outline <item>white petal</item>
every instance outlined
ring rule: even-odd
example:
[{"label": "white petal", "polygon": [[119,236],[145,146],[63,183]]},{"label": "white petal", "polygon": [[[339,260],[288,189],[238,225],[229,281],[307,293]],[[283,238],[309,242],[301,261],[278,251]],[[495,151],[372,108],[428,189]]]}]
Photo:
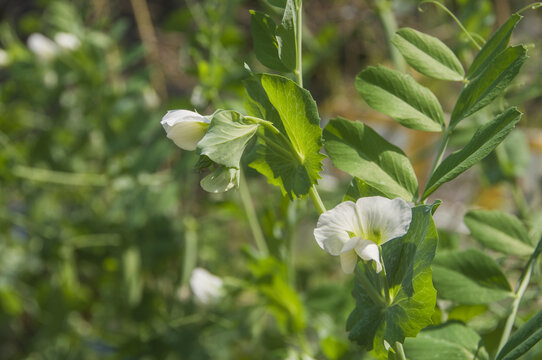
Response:
[{"label": "white petal", "polygon": [[398,198],[392,200],[378,196],[373,197],[367,197],[358,199],[356,203],[356,208],[362,225],[364,238],[380,244],[403,235],[408,231],[412,217],[412,213],[410,205],[402,199]]},{"label": "white petal", "polygon": [[206,270],[202,268],[195,268],[192,272],[190,280],[190,286],[194,295],[196,300],[204,304],[209,304],[214,302],[218,300],[222,295],[223,287],[223,283],[222,279],[212,274]]},{"label": "white petal", "polygon": [[53,58],[58,52],[58,48],[55,42],[48,38],[42,34],[38,33],[34,33],[29,36],[27,40],[27,44],[28,48],[40,58],[44,60],[48,60]]},{"label": "white petal", "polygon": [[352,235],[361,235],[361,229],[355,211],[355,204],[349,200],[338,205],[334,208],[325,212],[319,217],[316,229],[314,231],[314,235],[319,246],[327,252],[335,256],[352,249],[358,240],[351,240]]},{"label": "white petal", "polygon": [[162,118],[161,123],[165,130],[168,138],[172,139],[177,146],[183,149],[192,151],[196,149],[198,143],[204,136],[209,126],[209,120],[205,117],[197,113],[185,110],[173,110],[175,111],[170,111]]},{"label": "white petal", "polygon": [[80,45],[80,42],[78,38],[74,35],[70,33],[62,32],[58,32],[54,37],[55,42],[62,48],[68,50],[73,50],[77,49]]},{"label": "white petal", "polygon": [[349,274],[353,272],[357,263],[358,257],[355,251],[351,250],[340,254],[340,258],[341,266],[342,270],[347,274]]},{"label": "white petal", "polygon": [[379,249],[377,245],[371,241],[367,240],[360,240],[359,245],[355,249],[355,253],[360,256],[364,260],[368,261],[372,260],[376,262],[376,272],[378,273],[382,271],[382,266],[380,262],[380,254]]}]

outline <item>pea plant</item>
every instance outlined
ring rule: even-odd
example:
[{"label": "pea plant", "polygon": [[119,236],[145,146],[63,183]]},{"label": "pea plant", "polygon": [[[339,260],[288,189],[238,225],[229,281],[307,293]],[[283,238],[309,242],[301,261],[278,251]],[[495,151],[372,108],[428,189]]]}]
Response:
[{"label": "pea plant", "polygon": [[[320,214],[314,233],[316,244],[330,255],[339,257],[342,270],[355,278],[352,294],[356,302],[346,324],[350,339],[379,359],[517,359],[525,353],[542,338],[542,311],[535,313],[517,328],[516,316],[542,248],[540,236],[526,210],[520,218],[501,211],[470,210],[464,220],[472,235],[488,252],[476,249],[436,251],[439,238],[433,217],[441,202],[428,200],[438,189],[490,155],[505,157],[499,145],[512,134],[523,115],[516,107],[504,107],[504,94],[528,58],[526,45],[509,45],[512,33],[526,9],[540,7],[542,3],[536,3],[515,13],[486,41],[472,36],[458,23],[477,50],[477,54],[466,68],[450,48],[437,38],[411,28],[398,29],[391,42],[411,68],[432,79],[461,83],[461,88],[448,120],[437,97],[409,74],[383,66],[369,67],[361,71],[355,79],[355,87],[370,107],[392,118],[406,128],[440,134],[428,180],[422,187],[409,159],[402,150],[363,122],[332,118],[322,130],[316,102],[302,84],[302,0],[268,0],[269,4],[284,10],[279,25],[266,13],[251,11],[251,27],[256,58],[266,67],[281,74],[250,73],[245,80],[244,113],[226,109],[205,116],[188,110],[172,110],[161,119],[168,136],[178,147],[200,153],[198,168],[210,171],[201,181],[202,188],[210,192],[222,192],[238,187],[243,162],[260,173],[292,201],[310,197]],[[326,209],[316,188],[322,170],[323,148],[335,167],[353,176],[342,202],[331,209]],[[497,302],[504,304],[505,322],[495,349],[488,349],[477,332],[458,313],[481,313]],[[457,151],[447,154],[446,149],[458,126],[477,116],[483,108],[489,116]],[[487,252],[503,254],[521,262],[523,269],[514,290],[498,262]],[[443,5],[435,1],[426,1],[442,8],[455,18]]]}]

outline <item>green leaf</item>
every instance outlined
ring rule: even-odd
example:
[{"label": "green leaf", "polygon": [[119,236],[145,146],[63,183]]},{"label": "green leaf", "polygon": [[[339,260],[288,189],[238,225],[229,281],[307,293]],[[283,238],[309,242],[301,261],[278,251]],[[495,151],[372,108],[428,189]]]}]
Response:
[{"label": "green leaf", "polygon": [[487,156],[509,134],[522,115],[516,108],[510,108],[478,129],[469,142],[464,148],[453,153],[446,158],[437,168],[430,178],[427,184],[422,199],[426,198],[444,183],[450,181]]},{"label": "green leaf", "polygon": [[542,339],[542,310],[530,319],[513,334],[497,355],[496,360],[512,360],[517,359]]},{"label": "green leaf", "polygon": [[227,191],[234,187],[238,187],[239,183],[239,170],[234,168],[227,168],[223,166],[219,166],[210,174],[203,178],[200,182],[201,187],[206,191],[212,193],[219,193]]},{"label": "green leaf", "polygon": [[363,197],[378,196],[382,196],[386,197],[386,194],[379,191],[362,180],[356,177],[354,177],[351,182],[344,197],[343,196],[343,201],[351,201],[356,202],[359,198]]},{"label": "green leaf", "polygon": [[247,122],[240,114],[234,111],[219,110],[212,116],[211,123],[204,137],[198,143],[198,148],[201,155],[204,155],[216,163],[229,168],[239,168],[240,159],[249,141],[255,134],[259,125]]},{"label": "green leaf", "polygon": [[324,130],[325,148],[333,163],[336,167],[360,179],[372,188],[390,198],[400,197],[408,201],[412,201],[416,198],[418,185],[413,168],[405,154],[397,147],[388,142],[368,126],[360,122],[352,122],[341,118],[331,120]]},{"label": "green leaf", "polygon": [[517,217],[503,212],[497,211],[472,210],[466,214],[464,220],[471,233],[471,236],[480,242],[487,248],[506,254],[521,255],[526,256],[531,255],[535,248],[532,245],[526,228]]},{"label": "green leaf", "polygon": [[278,28],[271,17],[264,13],[251,10],[251,31],[254,41],[254,51],[259,61],[264,65],[272,69],[283,72],[290,72],[296,68],[296,57],[295,16],[297,16],[293,0],[286,0],[284,6],[284,16]]},{"label": "green leaf", "polygon": [[499,167],[503,175],[509,178],[514,178],[523,176],[528,169],[530,158],[530,154],[528,141],[524,133],[520,129],[515,129],[510,134],[503,142],[502,144],[495,149]]},{"label": "green leaf", "polygon": [[469,249],[464,251],[455,251],[439,252],[433,263],[433,279],[440,298],[451,300],[459,304],[465,304],[469,305],[480,304],[486,304],[513,296],[510,286],[505,276],[498,265],[493,258],[478,250],[474,249]]},{"label": "green leaf", "polygon": [[401,73],[394,70],[380,66],[378,67],[369,67],[358,74],[355,81],[355,87],[370,107],[383,113],[391,117],[404,126],[410,128],[420,130],[437,132],[442,130],[444,123],[443,111],[435,95],[428,89],[417,83],[410,75]]},{"label": "green leaf", "polygon": [[466,323],[470,320],[484,313],[488,310],[488,305],[458,305],[448,312],[448,320],[457,320]]},{"label": "green leaf", "polygon": [[427,76],[437,79],[456,81],[463,81],[464,74],[464,70],[460,62],[452,51],[441,41],[437,38],[410,28],[403,28],[398,30],[392,40],[392,42],[406,59],[407,63],[419,72]]},{"label": "green leaf", "polygon": [[521,67],[527,58],[526,54],[527,50],[524,46],[516,46],[508,48],[493,58],[490,64],[480,72],[480,74],[464,87],[460,94],[452,113],[450,123],[450,128],[454,128],[457,123],[463,119],[473,114],[492,102],[496,98],[502,94],[506,88],[518,73]]},{"label": "green leaf", "polygon": [[267,0],[270,4],[277,7],[284,8],[286,5],[286,0]]},{"label": "green leaf", "polygon": [[372,268],[365,263],[358,264],[353,293],[356,303],[356,307],[350,315],[347,322],[347,328],[350,332],[349,338],[357,342],[367,350],[373,349],[380,358],[388,353],[384,346],[384,339],[391,345],[398,341],[402,343],[406,337],[415,337],[421,329],[430,324],[436,301],[436,292],[432,285],[430,265],[435,253],[438,237],[431,215],[432,206],[423,205],[413,208],[413,220],[406,236],[386,242],[382,247],[382,256],[390,289],[391,303],[384,301],[378,301],[370,297],[364,286],[368,283],[378,291],[382,291],[381,284],[381,274],[376,274]]},{"label": "green leaf", "polygon": [[482,340],[476,332],[463,324],[456,322],[448,322],[441,325],[429,327],[425,329],[415,338],[409,339],[405,342],[404,347],[407,358],[411,359],[420,360],[447,359],[445,360],[489,360],[490,358],[486,350],[482,344]]},{"label": "green leaf", "polygon": [[522,17],[518,14],[513,14],[492,36],[485,44],[475,58],[472,63],[468,71],[467,78],[472,79],[479,75],[483,70],[487,68],[493,59],[502,51],[507,47],[513,31]]},{"label": "green leaf", "polygon": [[308,194],[311,186],[316,183],[322,166],[321,162],[325,156],[319,152],[322,146],[321,129],[319,125],[319,117],[316,104],[308,91],[300,87],[292,81],[280,76],[263,74],[245,81],[245,87],[247,91],[245,106],[250,115],[259,117],[273,123],[278,132],[271,131],[267,128],[260,130],[258,141],[250,157],[250,166],[266,176],[269,182],[280,187],[283,193],[291,198],[296,198]]}]

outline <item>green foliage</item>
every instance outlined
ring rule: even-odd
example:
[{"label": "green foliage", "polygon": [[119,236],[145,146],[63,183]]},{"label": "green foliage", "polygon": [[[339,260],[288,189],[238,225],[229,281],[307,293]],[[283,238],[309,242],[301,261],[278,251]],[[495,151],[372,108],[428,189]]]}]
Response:
[{"label": "green foliage", "polygon": [[317,182],[321,168],[321,162],[325,156],[319,152],[322,146],[322,131],[319,125],[320,121],[316,104],[308,91],[300,87],[292,81],[280,76],[265,74],[254,77],[244,82],[247,92],[245,105],[249,114],[271,122],[276,129],[271,130],[267,128],[260,132],[258,142],[250,156],[250,166],[266,176],[270,183],[280,187],[283,193],[293,199],[308,194],[311,186]]},{"label": "green foliage", "polygon": [[409,65],[424,75],[437,79],[455,81],[462,81],[465,75],[462,65],[455,55],[445,44],[435,37],[425,34],[410,28],[403,28],[398,30],[392,40],[392,42],[401,53]]},{"label": "green foliage", "polygon": [[452,113],[450,123],[451,128],[455,127],[459,121],[473,114],[489,104],[496,98],[501,95],[518,73],[523,64],[527,58],[526,54],[527,50],[524,46],[520,45],[505,49],[494,57],[489,65],[481,71],[479,75],[471,81],[468,85],[464,87],[460,94]]},{"label": "green foliage", "polygon": [[469,142],[464,148],[453,153],[446,158],[436,169],[433,173],[428,182],[423,193],[423,198],[426,198],[444,183],[452,180],[481,160],[491,153],[504,139],[512,130],[517,122],[520,120],[522,114],[515,108],[510,108],[495,118],[478,129]]},{"label": "green foliage", "polygon": [[376,67],[369,67],[357,75],[355,82],[355,87],[369,106],[391,117],[404,126],[410,128],[419,130],[436,132],[441,131],[444,124],[444,118],[442,109],[435,95],[428,89],[417,83],[411,76],[382,66]]},{"label": "green foliage", "polygon": [[417,180],[413,168],[405,154],[397,147],[388,142],[368,126],[360,122],[353,122],[339,118],[331,120],[324,130],[325,149],[336,167],[360,179],[370,187],[390,198],[400,197],[411,202],[417,195]]},{"label": "green foliage", "polygon": [[497,355],[496,360],[512,360],[517,359],[524,354],[542,339],[542,311],[540,311],[532,317],[515,332]]},{"label": "green foliage", "polygon": [[451,300],[459,304],[486,304],[507,298],[512,296],[511,288],[506,277],[494,259],[479,250],[473,249],[469,249],[464,251],[453,251],[441,252],[435,258],[433,266],[433,280],[440,297],[446,299]]},{"label": "green foliage", "polygon": [[[251,30],[254,41],[254,51],[259,61],[266,66],[274,70],[285,72],[293,71],[296,67],[296,49],[295,26],[295,12],[293,0],[286,0],[284,5],[285,9],[283,19],[278,27],[269,15],[255,11],[251,11]],[[283,5],[280,3],[273,5]]]},{"label": "green foliage", "polygon": [[481,337],[472,329],[460,323],[454,322],[448,322],[441,325],[425,328],[416,338],[408,339],[405,343],[405,351],[408,358],[419,360],[430,360],[439,358],[450,360],[489,360],[490,358],[483,344]]},{"label": "green foliage", "polygon": [[491,37],[482,48],[473,61],[468,71],[467,78],[472,79],[476,78],[482,71],[489,67],[494,58],[506,48],[510,40],[513,31],[520,20],[523,17],[517,14],[513,14]]},{"label": "green foliage", "polygon": [[471,236],[487,248],[506,254],[511,254],[523,256],[529,255],[533,252],[534,248],[529,238],[527,230],[518,218],[512,215],[498,211],[471,210],[465,216],[464,220],[471,233]]},{"label": "green foliage", "polygon": [[222,110],[213,114],[209,128],[205,135],[198,144],[198,148],[201,154],[206,156],[213,161],[228,168],[240,168],[240,163],[241,157],[248,143],[255,134],[259,125],[247,122],[240,114],[234,111],[226,111]]},{"label": "green foliage", "polygon": [[[374,349],[375,354],[380,358],[386,358],[388,352],[384,346],[384,340],[391,344],[404,341],[405,337],[415,337],[419,331],[432,322],[431,317],[436,303],[436,292],[432,285],[430,265],[435,254],[438,238],[434,224],[431,217],[432,206],[421,205],[413,208],[413,219],[408,232],[405,236],[385,243],[382,248],[382,256],[386,272],[386,278],[389,285],[389,301],[370,294],[375,291],[380,294],[384,291],[381,276],[373,271],[371,267],[366,264],[357,266],[353,295],[356,301],[356,305],[347,322],[347,328],[350,332],[349,338],[367,349]],[[372,291],[368,288],[377,289]]]}]

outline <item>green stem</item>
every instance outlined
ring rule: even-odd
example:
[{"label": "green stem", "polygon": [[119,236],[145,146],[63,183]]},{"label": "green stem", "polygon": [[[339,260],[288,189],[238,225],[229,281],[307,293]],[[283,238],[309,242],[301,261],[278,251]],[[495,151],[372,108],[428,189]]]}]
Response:
[{"label": "green stem", "polygon": [[530,9],[534,10],[540,7],[542,7],[542,2],[534,2],[536,3],[532,3],[524,7],[515,13],[520,14],[525,11]]},{"label": "green stem", "polygon": [[499,352],[504,346],[508,340],[510,336],[522,298],[528,286],[532,272],[536,263],[535,258],[531,257],[528,262],[523,276],[515,293],[515,297],[512,306],[512,310],[506,322],[500,342],[498,348]]},{"label": "green stem", "polygon": [[426,0],[419,3],[418,8],[419,11],[423,12],[421,6],[426,3],[431,3],[438,6],[444,10],[447,14],[451,16],[468,38],[478,50],[481,50],[481,47],[476,40],[472,37],[470,33],[463,25],[459,20],[446,6],[439,2],[435,0]]},{"label": "green stem", "polygon": [[250,227],[257,247],[259,252],[263,256],[267,256],[269,252],[263,233],[261,229],[251,197],[248,188],[247,182],[245,177],[243,171],[240,171],[240,179],[239,190],[241,201],[245,210]]},{"label": "green stem", "polygon": [[[450,127],[444,131],[444,132],[439,144],[439,149],[438,147],[437,155],[435,158],[430,170],[429,179],[431,178],[434,172],[438,166],[441,162],[448,144],[451,133]],[[427,189],[427,184],[424,190],[420,195],[419,201],[416,203],[419,203],[424,200],[423,194],[424,194]]]},{"label": "green stem", "polygon": [[396,47],[391,45],[391,41],[397,30],[397,25],[395,17],[392,10],[392,2],[388,0],[375,0],[375,6],[377,14],[383,26],[389,49],[391,59],[396,69],[402,72],[406,71],[406,66],[405,62],[403,58],[399,52]]},{"label": "green stem", "polygon": [[314,184],[313,184],[310,189],[310,193],[311,199],[312,199],[320,214],[324,213],[326,210],[326,209],[322,201],[316,188]]},{"label": "green stem", "polygon": [[399,360],[407,360],[402,343],[398,342],[395,343],[395,348],[397,356]]},{"label": "green stem", "polygon": [[384,289],[386,303],[389,304],[387,305],[391,304],[391,300],[388,282],[387,279],[386,271],[385,266],[382,255],[382,250],[380,246],[379,247],[380,256],[380,260],[382,267],[381,275],[382,277],[382,281]]},{"label": "green stem", "polygon": [[294,72],[296,79],[297,84],[301,87],[303,87],[302,58],[302,0],[295,0],[295,5],[296,15],[295,19],[296,53],[296,68]]}]

